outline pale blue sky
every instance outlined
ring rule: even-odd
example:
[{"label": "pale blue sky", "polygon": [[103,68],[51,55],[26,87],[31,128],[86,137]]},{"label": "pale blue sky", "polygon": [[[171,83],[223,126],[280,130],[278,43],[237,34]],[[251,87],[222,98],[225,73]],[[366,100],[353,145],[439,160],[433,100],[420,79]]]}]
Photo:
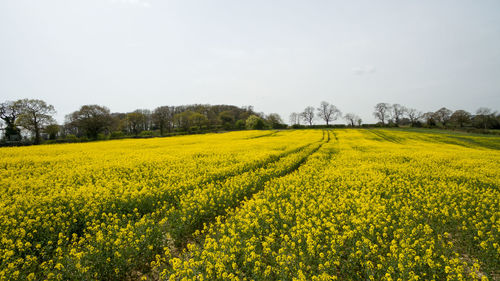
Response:
[{"label": "pale blue sky", "polygon": [[0,101],[24,98],[39,98],[53,104],[58,112],[57,119],[62,122],[65,115],[85,104],[104,104],[114,111],[126,112],[140,108],[197,103],[251,105],[258,111],[279,113],[286,122],[290,113],[311,105],[316,106],[323,100],[333,103],[345,113],[354,112],[371,123],[373,107],[378,102],[398,103],[426,111],[444,107],[474,111],[481,105],[500,110],[500,1],[433,1],[310,1],[163,0],[0,0]]}]

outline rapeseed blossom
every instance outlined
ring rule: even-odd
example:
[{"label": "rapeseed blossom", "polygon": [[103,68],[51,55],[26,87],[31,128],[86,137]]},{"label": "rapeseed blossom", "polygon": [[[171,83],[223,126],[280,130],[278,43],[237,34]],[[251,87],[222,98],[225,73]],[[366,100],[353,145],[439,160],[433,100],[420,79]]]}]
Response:
[{"label": "rapeseed blossom", "polygon": [[[461,143],[448,136],[400,131],[378,130],[374,133],[370,130],[334,130],[336,138],[325,145],[294,173],[268,181],[264,189],[231,213],[204,230],[205,236],[180,257],[194,260],[189,265],[165,269],[163,274],[172,280],[223,279],[229,274],[249,280],[488,280],[487,276],[497,270],[500,257],[498,246],[499,237],[500,194],[498,188],[500,184],[500,152],[487,148],[496,143],[490,138],[471,137],[471,142]],[[213,264],[219,264],[219,272],[211,269]],[[226,252],[229,247],[235,252]]]},{"label": "rapeseed blossom", "polygon": [[500,157],[498,137],[474,136],[389,130],[336,130],[252,131],[141,140],[129,140],[0,149],[0,280],[158,280],[491,280],[500,261],[500,190]]},{"label": "rapeseed blossom", "polygon": [[[141,140],[125,140],[79,144],[50,145],[31,147],[1,148],[0,154],[0,280],[53,279],[123,279],[138,271],[148,271],[170,258],[169,237],[176,237],[197,228],[206,219],[220,214],[259,188],[258,184],[275,175],[287,172],[294,164],[293,156],[302,155],[320,142],[323,136],[322,131],[299,132],[273,132],[248,131],[231,133],[194,136]],[[238,190],[230,188],[250,178],[255,181]],[[195,194],[210,194],[212,200],[206,201]],[[178,209],[182,206],[190,206],[191,213]],[[224,187],[230,193],[220,193],[219,187]],[[185,222],[182,226],[177,218]]]}]

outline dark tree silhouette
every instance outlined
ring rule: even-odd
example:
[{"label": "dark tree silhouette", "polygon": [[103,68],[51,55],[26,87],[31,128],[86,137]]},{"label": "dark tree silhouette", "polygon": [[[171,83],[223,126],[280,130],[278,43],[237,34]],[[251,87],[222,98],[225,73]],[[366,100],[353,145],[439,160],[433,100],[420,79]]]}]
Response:
[{"label": "dark tree silhouette", "polygon": [[464,110],[457,110],[451,115],[450,120],[453,122],[459,125],[460,128],[462,128],[464,124],[470,122],[471,120],[471,114],[468,112]]},{"label": "dark tree silhouette", "polygon": [[83,134],[92,139],[96,139],[99,133],[105,132],[110,126],[112,121],[110,111],[107,107],[96,105],[84,105],[79,110],[72,113],[66,116],[67,124],[76,128],[79,133]]},{"label": "dark tree silhouette", "polygon": [[0,119],[5,122],[6,127],[5,128],[5,139],[11,141],[20,138],[20,129],[17,127],[16,122],[18,117],[21,113],[21,109],[19,103],[12,101],[7,101],[0,104]]},{"label": "dark tree silhouette", "polygon": [[452,111],[444,107],[442,107],[434,113],[434,118],[444,126],[446,126],[450,119],[452,112]]},{"label": "dark tree silhouette", "polygon": [[344,119],[353,127],[355,126],[355,122],[356,124],[361,118],[355,114],[353,113],[348,113],[344,115]]},{"label": "dark tree silhouette", "polygon": [[408,118],[409,119],[412,126],[416,124],[418,120],[422,117],[422,113],[419,111],[413,108],[408,108],[406,111]]},{"label": "dark tree silhouette", "polygon": [[317,108],[318,112],[318,115],[325,121],[327,126],[328,126],[331,121],[333,121],[337,120],[337,118],[341,116],[341,112],[333,105],[325,101],[322,101],[319,108]]},{"label": "dark tree silhouette", "polygon": [[315,107],[309,106],[304,109],[304,110],[301,114],[302,119],[306,122],[311,126],[312,126],[313,121],[315,117],[314,108]]},{"label": "dark tree silhouette", "polygon": [[406,112],[406,108],[403,106],[399,104],[393,104],[390,108],[390,114],[392,117],[393,121],[396,125],[400,125],[400,122]]},{"label": "dark tree silhouette", "polygon": [[377,118],[382,124],[383,125],[385,124],[385,120],[389,117],[390,106],[391,108],[390,104],[386,103],[379,103],[375,106],[375,110],[373,114],[375,118]]},{"label": "dark tree silhouette", "polygon": [[153,122],[158,129],[159,127],[160,133],[160,135],[164,135],[165,129],[167,129],[169,133],[171,130],[173,119],[173,108],[169,106],[161,106],[156,108],[153,112],[152,116]]}]

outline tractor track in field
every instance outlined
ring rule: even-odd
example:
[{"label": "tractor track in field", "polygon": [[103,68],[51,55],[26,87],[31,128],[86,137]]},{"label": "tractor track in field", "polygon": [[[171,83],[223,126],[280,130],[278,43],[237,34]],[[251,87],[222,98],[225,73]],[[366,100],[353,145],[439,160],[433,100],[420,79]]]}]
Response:
[{"label": "tractor track in field", "polygon": [[[131,204],[121,204],[121,202],[115,201],[110,201],[106,203],[106,206],[103,206],[103,212],[113,212],[121,214],[126,214],[131,212],[135,207],[141,215],[145,215],[154,211],[154,206],[146,204],[140,201],[149,202],[174,201],[170,205],[175,207],[178,203],[180,195],[195,189],[198,187],[217,182],[221,182],[233,177],[236,177],[248,171],[255,171],[268,165],[270,165],[279,161],[286,156],[296,153],[315,143],[308,143],[276,155],[269,156],[266,161],[261,161],[248,165],[251,167],[243,168],[243,167],[237,171],[224,174],[215,174],[194,184],[174,189],[166,189],[162,192],[156,194],[155,198],[145,197],[140,197],[134,198],[134,202]],[[276,132],[264,135],[259,137],[274,135]],[[122,209],[115,207],[116,206],[128,206]],[[131,202],[131,198],[127,198],[127,202]]]},{"label": "tractor track in field", "polygon": [[[201,220],[194,222],[188,222],[184,225],[181,219],[181,214],[191,214],[185,210],[180,206],[176,206],[172,213],[166,213],[167,223],[159,227],[163,229],[164,233],[164,238],[163,245],[169,249],[171,258],[175,257],[179,258],[188,252],[187,245],[194,243],[200,243],[206,237],[202,234],[197,234],[207,226],[210,226],[220,217],[223,221],[227,219],[227,214],[252,199],[254,195],[263,191],[268,182],[289,175],[297,170],[313,155],[324,145],[332,140],[330,132],[323,130],[323,134],[321,140],[310,143],[282,154],[274,161],[266,163],[260,167],[231,176],[225,178],[227,179],[236,178],[246,172],[254,172],[260,168],[271,169],[281,161],[285,157],[300,153],[305,150],[311,149],[295,163],[278,174],[273,176],[264,176],[253,185],[248,188],[249,192],[245,192],[237,195],[237,199],[234,203],[230,202],[213,214],[212,212]],[[159,280],[157,273],[149,271],[143,272],[136,271],[134,276],[148,276],[155,280]],[[208,206],[204,206],[199,209],[205,211]],[[200,189],[199,193],[203,193],[204,189]],[[191,202],[189,196],[186,202]],[[221,199],[221,203],[228,203]]]},{"label": "tractor track in field", "polygon": [[367,129],[366,131],[371,133],[382,140],[388,141],[397,144],[402,144],[403,140],[402,138],[391,136],[379,130],[375,129]]},{"label": "tractor track in field", "polygon": [[[157,202],[168,201],[173,201],[171,207],[178,203],[179,198],[182,194],[197,188],[211,183],[224,181],[233,177],[237,177],[249,171],[255,171],[267,166],[273,165],[282,159],[292,154],[297,153],[323,140],[319,140],[293,148],[276,155],[269,156],[266,161],[261,161],[248,165],[251,167],[239,169],[235,172],[224,174],[214,175],[195,184],[186,186],[180,190],[173,190],[167,189],[162,192],[158,192],[152,196],[141,196],[133,198],[126,198],[128,204],[121,204],[120,200],[125,200],[121,198],[116,198],[102,203],[96,206],[95,217],[100,217],[100,214],[107,213],[130,214],[135,211],[141,215],[135,217],[131,217],[129,221],[138,221],[143,217],[149,215],[157,210],[158,206]],[[68,232],[82,236],[88,230],[85,218],[81,213],[72,213],[68,220],[72,220],[72,226]],[[70,200],[75,200],[75,198],[64,198],[59,197],[50,201],[42,201],[37,204],[51,206],[61,206],[61,209],[53,208],[59,212],[70,212],[69,208],[71,204]],[[276,134],[276,131],[259,137],[268,137]],[[88,204],[83,199],[76,204]],[[46,229],[36,229],[38,233],[43,233]],[[33,243],[38,243],[38,240],[33,240]],[[37,257],[41,260],[44,260],[43,257]],[[121,208],[115,206],[125,206]]]},{"label": "tractor track in field", "polygon": [[[297,153],[301,151],[314,144],[316,142],[312,142],[290,150],[278,155],[269,157],[269,161],[267,162],[264,161],[246,170],[237,171],[236,173],[231,173],[223,175],[218,175],[210,178],[206,180],[200,182],[195,185],[192,185],[187,188],[180,190],[183,193],[178,193],[172,196],[178,201],[183,194],[190,191],[195,189],[198,187],[206,185],[211,183],[222,182],[231,178],[239,176],[247,172],[251,172],[269,166],[278,162],[282,159],[292,154]],[[177,207],[179,202],[174,202],[172,206]]]},{"label": "tractor track in field", "polygon": [[[157,193],[155,199],[139,197],[134,199],[138,201],[143,200],[146,202],[163,202],[170,201],[169,206],[177,209],[181,197],[185,194],[200,187],[213,183],[223,182],[231,178],[237,177],[247,172],[255,171],[278,162],[289,155],[299,152],[314,144],[316,142],[312,142],[289,150],[277,155],[270,156],[264,161],[260,161],[251,165],[245,169],[243,168],[236,171],[224,174],[216,174],[209,177],[194,184],[175,189],[167,189],[163,192]],[[125,213],[129,213],[135,206],[141,215],[145,215],[154,211],[154,207],[137,202],[136,204],[130,204],[134,207],[130,207],[125,210],[120,210],[113,207],[112,212]],[[124,205],[117,202],[111,202],[109,205],[113,203],[117,206]],[[258,137],[264,137],[273,135],[277,132],[273,132],[273,133]]]},{"label": "tractor track in field", "polygon": [[276,135],[279,131],[277,130],[266,134],[254,136],[246,138],[247,139],[249,140],[254,139],[265,137],[268,137]]},{"label": "tractor track in field", "polygon": [[[246,201],[251,200],[251,197],[258,193],[263,191],[265,185],[269,182],[273,180],[287,176],[297,170],[306,163],[308,159],[318,151],[325,144],[330,142],[331,141],[330,134],[328,131],[323,131],[324,133],[326,132],[326,136],[324,135],[322,142],[319,146],[315,148],[308,154],[303,157],[299,162],[294,165],[283,174],[279,175],[280,176],[270,178],[264,182],[261,186],[256,192],[246,195],[247,200],[241,200],[237,203],[235,207],[231,208],[234,209],[240,206],[246,202]],[[334,137],[338,140],[336,136]]]},{"label": "tractor track in field", "polygon": [[[296,171],[306,163],[308,159],[318,151],[326,144],[332,141],[338,142],[338,138],[334,132],[329,130],[327,131],[324,130],[322,139],[319,145],[313,149],[306,155],[305,155],[294,165],[278,176],[269,178],[261,182],[258,187],[251,192],[239,198],[239,200],[227,208],[226,208],[224,212],[217,214],[204,222],[204,224],[196,228],[196,230],[186,235],[182,241],[176,241],[171,237],[166,238],[166,245],[170,250],[171,258],[179,258],[183,259],[189,252],[187,246],[189,244],[203,245],[202,244],[206,236],[202,231],[201,234],[195,235],[198,232],[203,230],[206,225],[208,230],[219,217],[221,221],[225,221],[228,219],[227,215],[255,197],[255,195],[264,191],[265,187],[269,182],[286,176]],[[332,150],[327,154],[330,155],[338,151],[337,150]],[[309,144],[310,145],[316,144],[316,142]],[[154,273],[153,276],[149,275],[155,279]]]},{"label": "tractor track in field", "polygon": [[[332,140],[330,133],[335,137],[335,141],[338,142],[338,139],[334,133],[330,131],[323,131],[323,137],[320,144],[305,155],[296,163],[277,176],[266,178],[263,181],[259,182],[257,187],[252,189],[252,192],[241,195],[235,203],[227,207],[224,211],[216,214],[209,219],[204,221],[202,225],[200,225],[192,232],[183,237],[183,241],[175,241],[172,239],[167,243],[171,249],[172,257],[179,257],[187,251],[187,244],[192,243],[199,243],[204,240],[204,236],[194,237],[196,232],[203,230],[204,225],[211,225],[219,216],[223,221],[227,219],[226,215],[231,211],[236,209],[252,199],[257,194],[263,191],[265,187],[269,182],[289,175],[297,170],[306,163],[308,159],[324,146]],[[316,143],[312,143],[308,145],[313,145]]]}]

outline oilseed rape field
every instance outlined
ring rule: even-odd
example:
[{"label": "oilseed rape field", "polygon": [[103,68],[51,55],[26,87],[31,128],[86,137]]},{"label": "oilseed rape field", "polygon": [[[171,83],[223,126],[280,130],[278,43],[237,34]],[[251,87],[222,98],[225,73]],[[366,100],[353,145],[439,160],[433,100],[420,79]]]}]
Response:
[{"label": "oilseed rape field", "polygon": [[321,130],[248,131],[164,138],[132,139],[86,143],[0,148],[0,280],[500,280],[500,137],[427,130],[379,129],[331,129]]}]

